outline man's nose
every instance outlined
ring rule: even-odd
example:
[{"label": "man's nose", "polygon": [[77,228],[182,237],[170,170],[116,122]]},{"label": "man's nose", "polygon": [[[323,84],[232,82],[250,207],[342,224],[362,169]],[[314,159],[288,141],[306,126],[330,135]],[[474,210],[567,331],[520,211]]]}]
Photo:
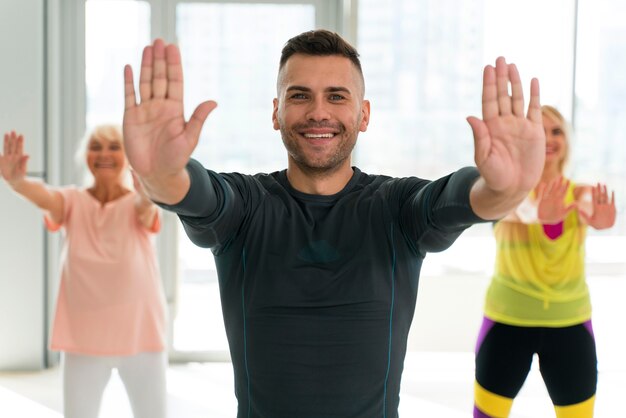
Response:
[{"label": "man's nose", "polygon": [[307,110],[306,116],[308,120],[319,121],[330,120],[330,110],[329,108],[330,104],[326,102],[323,98],[317,98],[319,99],[312,100]]}]

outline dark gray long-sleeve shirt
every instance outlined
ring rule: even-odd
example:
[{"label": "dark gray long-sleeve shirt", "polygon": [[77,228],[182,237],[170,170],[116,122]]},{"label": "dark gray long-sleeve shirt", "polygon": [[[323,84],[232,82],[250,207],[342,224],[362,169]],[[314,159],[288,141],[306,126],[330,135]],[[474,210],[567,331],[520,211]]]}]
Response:
[{"label": "dark gray long-sleeve shirt", "polygon": [[234,369],[239,418],[395,418],[398,413],[400,383],[408,335],[415,308],[420,267],[427,252],[440,251],[450,246],[465,228],[482,220],[473,213],[469,204],[469,190],[478,176],[476,168],[465,168],[436,181],[368,175],[355,168],[353,177],[341,192],[331,196],[304,194],[290,187],[285,171],[251,176],[234,173],[218,174],[207,170],[192,159],[187,167],[191,180],[191,190],[178,205],[164,207],[178,214],[190,239],[199,246],[212,248],[217,265],[223,313]]}]

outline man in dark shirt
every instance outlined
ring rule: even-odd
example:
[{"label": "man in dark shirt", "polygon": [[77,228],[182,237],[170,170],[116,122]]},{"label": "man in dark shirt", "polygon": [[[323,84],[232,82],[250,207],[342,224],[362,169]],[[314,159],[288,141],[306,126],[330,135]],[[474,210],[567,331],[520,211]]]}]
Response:
[{"label": "man in dark shirt", "polygon": [[252,176],[235,173],[214,173],[191,158],[203,123],[216,104],[210,101],[199,104],[189,121],[184,121],[182,70],[178,48],[158,40],[144,50],[140,79],[140,104],[136,103],[131,68],[125,68],[126,108],[124,118],[125,145],[129,161],[152,199],[178,214],[192,242],[212,250],[217,264],[223,312],[233,365],[239,418],[397,418],[401,377],[409,329],[414,313],[420,268],[426,253],[446,249],[470,224],[499,218],[518,205],[538,181],[543,165],[545,146],[537,80],[532,80],[529,110],[525,117],[521,83],[516,67],[501,58],[485,68],[483,84],[483,119],[468,118],[474,134],[476,168],[466,167],[436,181],[365,174],[351,164],[351,154],[359,133],[368,129],[370,103],[364,99],[364,82],[357,51],[334,33],[318,29],[289,39],[281,54],[273,116],[274,129],[279,130],[288,153],[287,170]]}]

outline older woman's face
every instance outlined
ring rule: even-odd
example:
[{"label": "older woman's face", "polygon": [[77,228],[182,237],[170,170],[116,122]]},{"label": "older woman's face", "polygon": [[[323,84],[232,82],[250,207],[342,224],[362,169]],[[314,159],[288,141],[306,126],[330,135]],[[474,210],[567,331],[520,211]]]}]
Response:
[{"label": "older woman's face", "polygon": [[87,152],[87,165],[96,180],[121,181],[127,166],[127,161],[122,143],[118,141],[94,137],[89,140]]}]

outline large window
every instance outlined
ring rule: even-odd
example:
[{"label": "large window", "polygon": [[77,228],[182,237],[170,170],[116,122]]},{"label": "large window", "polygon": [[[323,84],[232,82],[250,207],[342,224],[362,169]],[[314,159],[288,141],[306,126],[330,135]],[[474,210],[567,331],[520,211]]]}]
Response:
[{"label": "large window", "polygon": [[111,0],[88,0],[85,5],[85,43],[86,115],[86,125],[88,129],[102,123],[122,123],[124,106],[123,85],[123,69],[125,64],[131,64],[135,71],[139,71],[142,48],[150,42],[150,5],[145,1]]},{"label": "large window", "polygon": [[[236,171],[250,173],[275,171],[286,166],[286,155],[279,135],[273,130],[271,121],[272,101],[276,94],[276,77],[280,52],[285,41],[296,34],[315,27],[316,9],[310,4],[181,3],[176,7],[176,33],[182,56],[185,74],[185,108],[189,116],[198,103],[208,99],[216,100],[219,106],[209,117],[202,132],[202,136],[193,156],[214,171]],[[179,231],[179,253],[178,264],[180,279],[177,315],[174,324],[174,349],[181,351],[226,351],[228,347],[223,324],[216,271],[212,255],[208,250],[197,248],[189,241],[181,227]],[[281,24],[276,24],[276,16],[280,16]]]},{"label": "large window", "polygon": [[[616,191],[619,212],[616,227],[602,235],[626,236],[626,219],[624,219],[624,206],[626,202],[626,103],[626,57],[626,3],[607,0],[579,0],[578,25],[574,119],[575,134],[573,152],[572,170],[576,177],[587,182],[603,181]],[[623,253],[624,241],[619,248],[611,248]]]},{"label": "large window", "polygon": [[[542,87],[543,101],[560,107],[570,114],[573,58],[573,2],[566,0],[547,2],[536,0],[520,2],[490,0],[360,0],[358,11],[358,45],[362,58],[366,81],[366,94],[372,102],[372,114],[369,132],[361,137],[357,155],[359,164],[368,171],[402,175],[417,175],[428,178],[441,176],[464,165],[473,164],[473,142],[470,128],[465,119],[470,114],[480,116],[482,71],[485,64],[494,64],[496,57],[502,55],[519,66],[527,95],[530,77],[540,77]],[[537,15],[538,8],[545,12]]]},{"label": "large window", "polygon": [[[215,171],[270,172],[286,167],[286,156],[279,134],[272,129],[271,115],[280,49],[289,37],[317,26],[336,30],[341,21],[344,34],[355,33],[366,79],[366,95],[373,105],[369,131],[360,135],[354,163],[368,173],[436,178],[473,162],[473,138],[465,117],[481,114],[482,69],[501,55],[519,66],[527,100],[530,77],[540,78],[542,103],[556,105],[574,126],[571,174],[576,181],[605,182],[616,191],[618,202],[618,226],[606,232],[591,231],[587,253],[591,269],[623,268],[622,254],[626,239],[626,225],[623,210],[626,199],[626,140],[626,83],[621,75],[626,73],[626,5],[610,0],[555,0],[551,1],[475,0],[292,0],[258,1],[88,0],[85,7],[86,127],[105,122],[121,122],[123,108],[122,67],[130,62],[137,78],[142,47],[158,36],[180,45],[185,73],[185,109],[188,117],[199,102],[213,98],[220,105],[208,118],[194,157]],[[227,351],[215,269],[210,252],[191,245],[174,217],[159,239],[174,248],[160,255],[172,268],[166,269],[168,295],[176,300],[172,310],[174,351],[185,352]],[[493,242],[489,223],[470,228],[447,252],[430,255],[421,275],[425,277],[473,275],[487,279],[493,267]],[[341,4],[356,6],[342,11],[357,10],[356,16],[337,16]],[[334,21],[320,21],[320,16],[333,16]]]},{"label": "large window", "polygon": [[[207,122],[194,157],[216,171],[241,171],[251,173],[278,169],[286,165],[286,158],[280,139],[273,130],[271,123],[272,100],[275,96],[276,75],[280,50],[290,36],[315,27],[320,1],[291,3],[282,1],[277,4],[261,3],[133,1],[127,0],[88,0],[85,4],[86,124],[88,129],[100,123],[121,123],[123,111],[123,66],[130,62],[138,78],[142,48],[150,42],[152,37],[167,35],[167,24],[162,28],[151,28],[151,12],[163,13],[169,4],[174,4],[175,16],[167,16],[165,20],[173,22],[176,35],[167,41],[176,41],[181,49],[185,74],[185,109],[188,117],[197,104],[206,99],[216,100],[220,105]],[[222,318],[214,263],[210,252],[192,245],[174,218],[170,217],[165,221],[177,223],[175,233],[166,227],[160,239],[165,240],[178,239],[177,260],[161,260],[167,266],[175,262],[179,285],[171,287],[171,277],[165,277],[166,289],[174,289],[169,295],[175,301],[171,308],[174,352],[226,352],[227,345]],[[278,15],[281,19],[281,25],[274,24]],[[176,257],[170,252],[164,256]]]},{"label": "large window", "polygon": [[[465,165],[473,165],[473,142],[471,130],[465,120],[468,115],[481,116],[481,87],[483,66],[502,56],[517,64],[521,74],[527,102],[530,79],[536,77],[540,79],[542,103],[556,106],[574,126],[570,175],[578,182],[606,182],[616,193],[618,200],[618,225],[607,231],[590,230],[587,245],[588,270],[597,319],[604,318],[603,305],[612,304],[611,286],[605,278],[624,274],[623,249],[626,245],[624,213],[626,198],[626,147],[624,137],[626,126],[626,83],[621,76],[626,70],[626,7],[612,1],[570,0],[541,1],[485,0],[360,0],[358,4],[357,39],[366,80],[366,97],[371,100],[371,119],[368,131],[360,136],[356,154],[356,163],[367,172],[437,178]],[[493,270],[495,247],[490,223],[471,227],[445,252],[428,255],[422,270],[419,301],[409,341],[409,350],[471,350],[478,329],[485,289]],[[601,347],[623,344],[615,334],[599,328],[599,338],[614,338]],[[476,312],[475,320],[457,317],[449,307],[459,305],[466,313]],[[615,325],[609,318],[597,327]],[[451,333],[440,333],[439,329],[451,329]]]},{"label": "large window", "polygon": [[[620,215],[626,197],[624,160],[626,156],[624,137],[626,84],[620,76],[626,69],[626,58],[622,58],[626,45],[626,7],[607,0],[601,2],[581,1],[576,30],[576,2],[568,0],[542,1],[460,0],[360,0],[358,11],[358,45],[362,58],[366,81],[366,95],[372,102],[371,122],[367,133],[361,136],[357,148],[357,162],[365,171],[436,178],[463,166],[473,164],[473,143],[471,131],[464,117],[470,115],[480,116],[482,69],[501,55],[517,65],[521,74],[527,102],[530,79],[536,77],[540,79],[542,103],[556,106],[575,127],[571,175],[578,182],[604,181],[617,192]],[[492,266],[482,249],[489,243],[481,237],[491,236],[489,224],[471,227],[453,246],[461,258],[449,257],[449,253],[433,256],[425,266],[425,273],[436,275],[446,271],[489,272]],[[604,244],[591,246],[592,260],[598,260],[596,253],[602,254],[604,262],[613,254],[612,262],[621,261],[613,241],[605,240]],[[607,232],[590,232],[591,236],[625,234],[625,222],[620,220],[617,227]],[[572,91],[576,74],[576,96]]]}]

